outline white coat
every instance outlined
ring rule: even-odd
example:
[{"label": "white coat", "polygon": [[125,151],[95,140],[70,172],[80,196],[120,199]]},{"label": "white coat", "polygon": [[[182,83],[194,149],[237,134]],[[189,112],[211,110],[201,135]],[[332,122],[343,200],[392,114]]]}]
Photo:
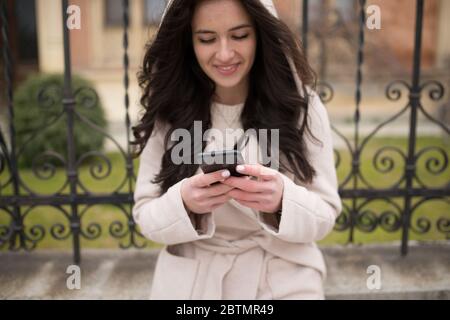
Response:
[{"label": "white coat", "polygon": [[[326,276],[326,269],[323,257],[315,242],[323,238],[331,231],[342,208],[341,200],[337,191],[337,178],[335,169],[330,125],[327,112],[317,94],[312,93],[309,111],[309,125],[312,132],[323,144],[318,145],[306,138],[306,143],[310,156],[310,161],[317,173],[312,183],[305,186],[291,174],[281,174],[283,182],[282,214],[279,223],[273,214],[262,213],[231,200],[209,213],[201,215],[198,225],[193,218],[193,214],[185,210],[180,190],[185,178],[175,184],[163,195],[159,196],[159,186],[150,182],[160,170],[161,158],[164,152],[164,137],[169,127],[162,125],[156,126],[141,155],[134,197],[133,217],[146,238],[165,245],[158,257],[152,284],[150,299],[324,299],[323,282]],[[212,126],[224,132],[229,125],[225,120],[229,120],[240,114],[243,105],[229,106],[212,103]],[[259,150],[252,136],[243,154],[255,155]],[[277,15],[271,1],[261,0],[274,15]],[[300,79],[292,67],[297,85],[301,93]],[[243,128],[238,117],[232,128]],[[213,150],[218,145],[211,143],[206,150]],[[200,167],[196,173],[201,173]]]}]

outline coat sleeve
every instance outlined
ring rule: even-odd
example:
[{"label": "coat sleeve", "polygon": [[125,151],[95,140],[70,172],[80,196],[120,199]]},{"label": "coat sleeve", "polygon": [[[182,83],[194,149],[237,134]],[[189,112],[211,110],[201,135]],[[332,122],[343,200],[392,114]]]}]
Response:
[{"label": "coat sleeve", "polygon": [[342,209],[342,205],[338,190],[338,184],[334,161],[334,156],[332,142],[331,129],[326,109],[317,94],[312,91],[311,98],[311,105],[309,109],[310,119],[309,125],[312,133],[322,144],[313,143],[308,135],[306,139],[310,162],[315,169],[317,174],[311,183],[307,185],[299,185],[284,174],[280,173],[284,182],[281,216],[274,214],[258,212],[258,219],[263,228],[272,235],[288,242],[301,243],[306,243],[321,240],[332,230],[336,220]]},{"label": "coat sleeve", "polygon": [[141,155],[134,196],[134,204],[132,212],[135,221],[144,237],[156,242],[169,245],[193,241],[212,237],[215,231],[215,226],[211,212],[200,215],[190,213],[184,205],[181,195],[181,186],[187,178],[180,181],[169,188],[167,192],[159,197],[159,185],[155,184],[151,182],[159,172],[161,167],[161,161],[164,150],[164,143],[165,129],[161,126],[156,126]]}]

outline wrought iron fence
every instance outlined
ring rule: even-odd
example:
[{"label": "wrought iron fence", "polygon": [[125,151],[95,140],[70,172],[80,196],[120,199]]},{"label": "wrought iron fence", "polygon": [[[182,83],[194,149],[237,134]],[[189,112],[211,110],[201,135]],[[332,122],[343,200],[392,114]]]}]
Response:
[{"label": "wrought iron fence", "polygon": [[[135,177],[130,144],[124,149],[106,132],[78,113],[76,98],[82,91],[90,91],[89,87],[73,90],[70,52],[69,31],[64,27],[64,85],[59,91],[67,124],[67,154],[63,155],[50,152],[36,156],[36,158],[54,158],[63,163],[65,170],[65,181],[59,190],[48,196],[35,192],[21,178],[18,167],[18,161],[24,146],[17,146],[15,136],[13,94],[13,62],[11,58],[6,2],[2,0],[1,13],[2,54],[4,69],[7,119],[7,137],[0,129],[0,177],[6,177],[5,181],[0,180],[0,214],[8,215],[10,223],[0,225],[0,246],[13,251],[34,249],[47,234],[58,240],[72,239],[75,264],[80,262],[80,239],[96,239],[103,233],[99,223],[85,223],[83,219],[85,213],[91,206],[108,204],[118,208],[126,221],[112,220],[109,225],[109,235],[119,240],[121,248],[142,248],[147,244],[132,219],[133,193]],[[424,0],[416,0],[416,10],[412,74],[410,83],[403,80],[392,81],[386,88],[385,95],[390,101],[399,101],[403,94],[408,94],[408,102],[398,113],[381,123],[367,136],[359,137],[362,75],[365,39],[365,0],[359,0],[359,24],[354,121],[354,134],[352,139],[347,138],[333,125],[333,130],[344,143],[347,150],[335,150],[336,167],[342,165],[343,152],[349,153],[351,158],[351,169],[347,176],[339,182],[339,191],[344,203],[343,211],[337,221],[335,230],[348,233],[348,241],[353,243],[355,231],[371,232],[379,228],[389,232],[401,231],[401,253],[406,256],[408,249],[409,232],[427,233],[433,226],[448,239],[450,235],[450,225],[449,212],[443,212],[434,225],[428,217],[414,218],[414,213],[425,202],[435,200],[450,204],[450,183],[433,188],[425,184],[417,174],[418,161],[434,151],[434,155],[426,158],[426,170],[433,175],[445,174],[448,164],[448,150],[439,146],[430,146],[417,150],[417,121],[419,112],[443,130],[447,136],[450,132],[449,127],[428,113],[422,103],[422,96],[426,93],[433,102],[443,98],[444,86],[436,81],[421,82],[421,55]],[[79,162],[86,157],[98,157],[107,169],[107,173],[100,177],[91,166],[92,178],[102,179],[111,172],[111,161],[105,153],[94,150],[77,158],[74,148],[74,121],[81,121],[114,142],[124,160],[126,175],[115,191],[105,194],[94,193],[84,186],[79,179]],[[385,153],[389,151],[397,153],[402,160],[403,176],[386,188],[378,188],[367,181],[361,170],[361,157],[369,141],[374,138],[379,130],[405,113],[409,115],[409,131],[407,153],[394,146],[384,146],[376,152],[372,162],[376,171],[381,174],[390,174],[396,160]],[[124,121],[128,142],[130,141],[128,32],[129,22],[129,0],[123,0],[123,76],[125,117]],[[47,229],[41,224],[27,225],[27,217],[32,209],[41,206],[49,206],[55,209],[65,218],[67,223],[55,223]],[[56,168],[49,162],[33,166],[32,173],[43,182],[54,177]],[[333,99],[334,89],[330,83],[320,82],[317,89],[323,102],[327,104]],[[308,0],[303,0],[303,15],[302,39],[306,52],[308,48]],[[391,206],[392,210],[376,213],[367,208],[374,201],[383,201]],[[57,103],[47,95],[49,88],[42,88],[39,98],[46,103]],[[98,98],[92,91],[89,99],[84,99],[84,108],[93,105]],[[68,0],[62,0],[63,27],[67,19]],[[46,123],[43,127],[36,129],[36,135],[51,123]],[[7,188],[11,190],[10,194],[3,193]],[[44,177],[42,170],[48,172]],[[401,204],[392,199],[399,199]]]}]

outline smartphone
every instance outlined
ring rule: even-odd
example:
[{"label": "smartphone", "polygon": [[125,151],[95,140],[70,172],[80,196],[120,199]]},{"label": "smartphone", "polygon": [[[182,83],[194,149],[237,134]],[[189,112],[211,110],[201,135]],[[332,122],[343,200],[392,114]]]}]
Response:
[{"label": "smartphone", "polygon": [[230,172],[231,176],[238,177],[247,176],[244,174],[242,174],[236,171],[236,166],[240,164],[245,164],[243,157],[240,151],[236,150],[223,150],[219,151],[204,152],[197,154],[197,158],[200,164],[201,169],[205,173],[209,173],[221,170],[228,169]]}]

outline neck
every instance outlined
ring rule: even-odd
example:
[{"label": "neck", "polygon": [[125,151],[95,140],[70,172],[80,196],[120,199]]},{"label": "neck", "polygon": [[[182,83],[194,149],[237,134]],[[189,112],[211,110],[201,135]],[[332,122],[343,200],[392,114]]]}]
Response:
[{"label": "neck", "polygon": [[248,84],[246,80],[244,83],[238,85],[230,88],[216,86],[216,91],[214,96],[214,100],[219,103],[230,105],[235,105],[240,104],[245,102],[248,92]]}]

